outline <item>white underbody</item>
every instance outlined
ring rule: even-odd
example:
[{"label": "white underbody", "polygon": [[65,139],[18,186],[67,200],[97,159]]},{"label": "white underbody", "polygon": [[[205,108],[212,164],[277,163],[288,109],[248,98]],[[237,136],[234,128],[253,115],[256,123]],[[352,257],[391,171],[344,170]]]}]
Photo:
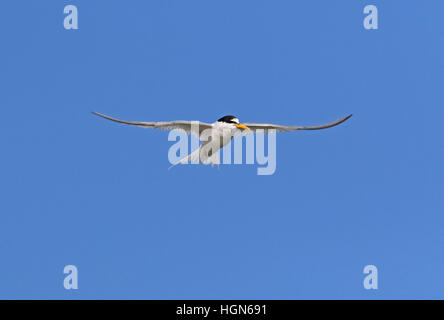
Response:
[{"label": "white underbody", "polygon": [[199,147],[199,148],[186,157],[180,160],[176,163],[174,165],[186,163],[199,163],[215,165],[220,165],[220,149],[229,144],[233,137],[234,136],[240,133],[240,130],[233,125],[228,123],[216,122],[212,124],[213,129],[204,131],[199,138],[202,142]]}]

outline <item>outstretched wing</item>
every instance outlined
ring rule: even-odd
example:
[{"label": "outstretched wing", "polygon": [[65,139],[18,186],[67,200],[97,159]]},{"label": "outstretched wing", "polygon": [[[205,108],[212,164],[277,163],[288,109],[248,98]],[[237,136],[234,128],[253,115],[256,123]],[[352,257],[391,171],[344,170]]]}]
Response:
[{"label": "outstretched wing", "polygon": [[352,115],[348,116],[333,122],[327,124],[316,126],[289,126],[270,124],[245,123],[243,124],[251,130],[244,130],[243,133],[253,133],[259,130],[263,130],[265,134],[270,130],[275,130],[278,132],[288,132],[296,130],[317,130],[329,128],[333,127],[342,123],[349,119]]},{"label": "outstretched wing", "polygon": [[94,114],[103,118],[120,123],[142,127],[166,130],[182,129],[188,134],[193,134],[199,137],[202,131],[206,129],[211,129],[213,125],[197,121],[181,121],[159,122],[142,122],[128,121],[122,120],[101,114],[96,112],[91,112]]}]

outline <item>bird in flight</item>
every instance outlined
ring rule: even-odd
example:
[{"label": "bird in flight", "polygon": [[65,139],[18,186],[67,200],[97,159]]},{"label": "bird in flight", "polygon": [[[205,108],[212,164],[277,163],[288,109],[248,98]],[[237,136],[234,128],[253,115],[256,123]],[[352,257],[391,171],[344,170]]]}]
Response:
[{"label": "bird in flight", "polygon": [[211,163],[212,165],[220,163],[219,155],[216,151],[228,144],[234,136],[260,132],[266,133],[277,132],[288,132],[298,130],[317,130],[330,128],[338,125],[346,121],[352,116],[351,114],[339,120],[326,124],[315,126],[290,126],[273,124],[253,123],[240,123],[237,117],[230,115],[225,116],[212,123],[206,123],[198,121],[181,121],[159,122],[147,122],[127,121],[111,117],[94,111],[93,114],[109,120],[124,124],[132,125],[147,128],[151,128],[165,130],[183,130],[188,134],[192,134],[199,138],[202,142],[199,148],[173,165],[190,162],[199,163]]}]

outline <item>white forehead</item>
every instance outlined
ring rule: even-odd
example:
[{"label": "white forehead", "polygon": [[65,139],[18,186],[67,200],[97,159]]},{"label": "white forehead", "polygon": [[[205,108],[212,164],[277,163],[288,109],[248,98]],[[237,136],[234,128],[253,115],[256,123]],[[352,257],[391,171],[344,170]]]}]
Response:
[{"label": "white forehead", "polygon": [[233,118],[232,121],[238,124],[239,124],[239,122],[238,118]]}]

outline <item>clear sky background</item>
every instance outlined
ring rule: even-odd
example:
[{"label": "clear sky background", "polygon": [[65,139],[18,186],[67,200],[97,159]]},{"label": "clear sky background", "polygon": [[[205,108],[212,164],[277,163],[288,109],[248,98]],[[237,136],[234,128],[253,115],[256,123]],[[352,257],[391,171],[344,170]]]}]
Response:
[{"label": "clear sky background", "polygon": [[[166,1],[3,0],[0,12],[0,104],[1,108],[0,207],[0,298],[63,299],[332,299],[444,298],[444,239],[443,160],[444,1],[249,1]],[[168,170],[168,132],[119,125],[91,115],[92,110],[129,120],[150,121],[173,120],[197,120],[212,122],[229,113],[246,122],[266,122],[296,125],[313,125],[329,122],[353,112],[354,117],[340,126],[324,131],[284,133],[277,135],[277,167],[274,176],[257,176],[257,165],[181,166]],[[63,7],[69,3],[79,6],[79,31],[63,29]],[[79,269],[79,290],[66,291],[63,286],[63,268],[70,263]],[[379,30],[365,30],[363,9],[368,3],[379,6]],[[379,290],[365,290],[363,268],[370,263],[379,268]]]}]

